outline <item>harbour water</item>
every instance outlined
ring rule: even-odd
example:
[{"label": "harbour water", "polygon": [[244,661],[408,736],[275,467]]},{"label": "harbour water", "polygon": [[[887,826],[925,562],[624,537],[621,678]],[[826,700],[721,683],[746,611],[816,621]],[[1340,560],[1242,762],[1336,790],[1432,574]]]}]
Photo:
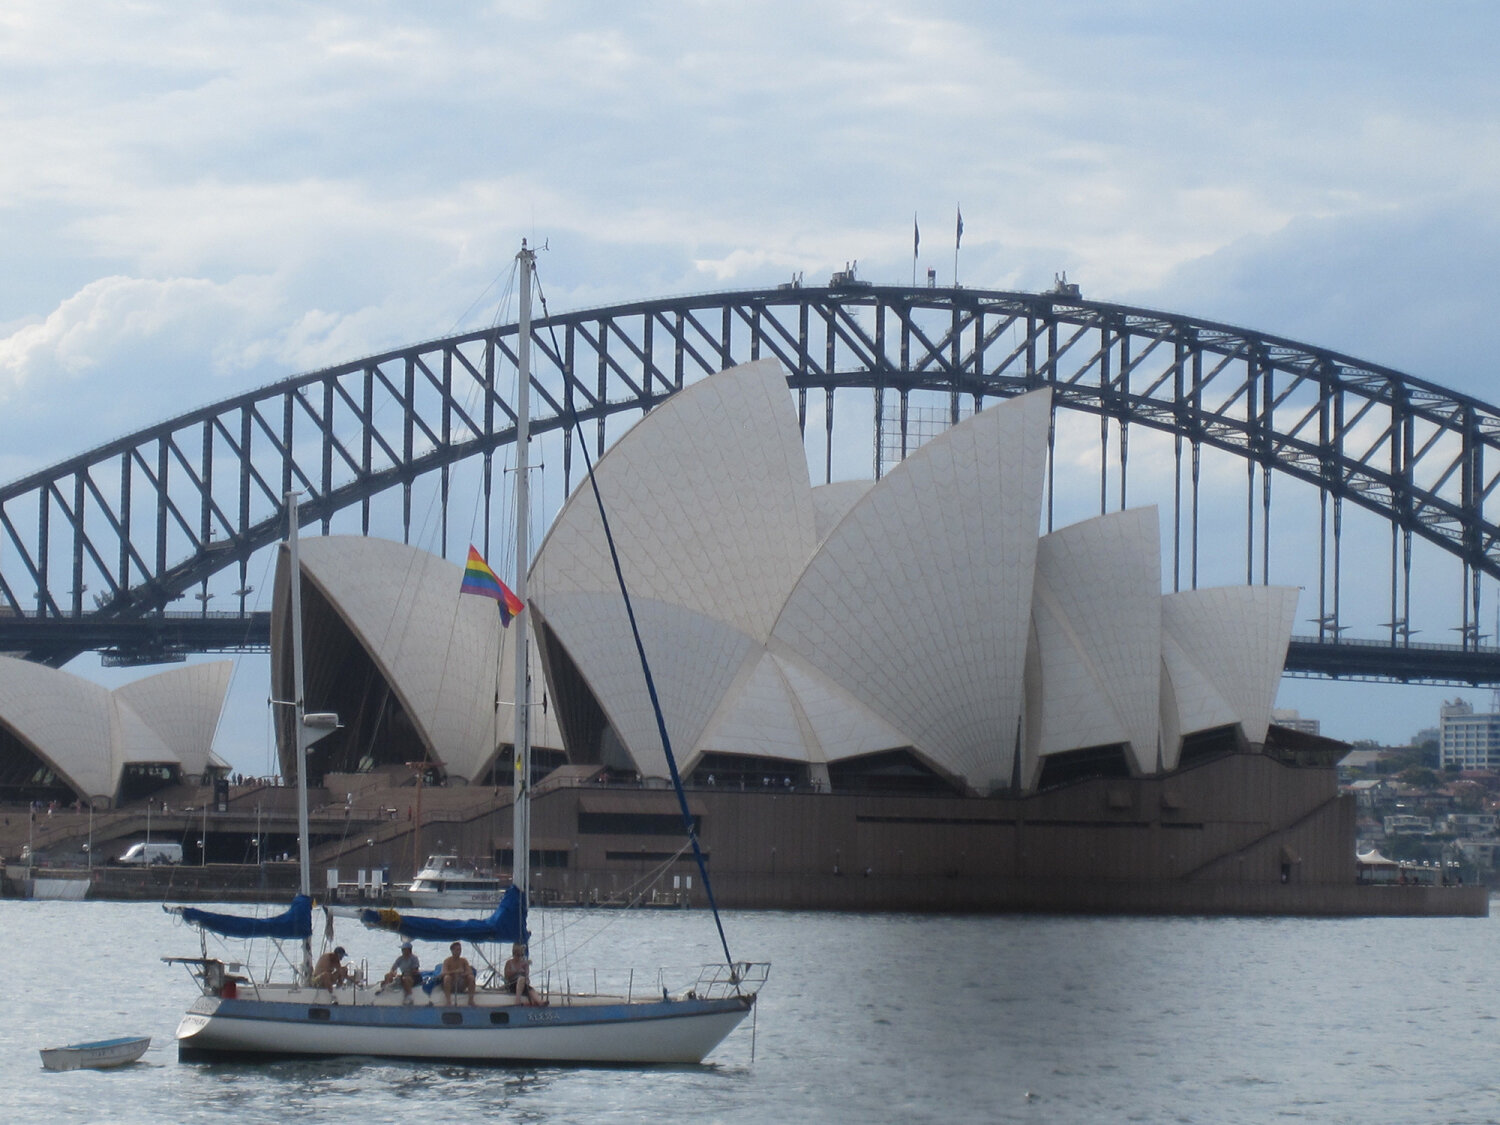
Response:
[{"label": "harbour water", "polygon": [[[197,936],[152,904],[5,901],[0,906],[9,970],[0,977],[0,1069],[9,1117],[25,1121],[284,1123],[315,1119],[414,1123],[501,1119],[534,1122],[1066,1122],[1494,1122],[1500,1119],[1500,943],[1496,919],[1187,919],[886,916],[740,912],[725,916],[734,956],[775,962],[758,1011],[701,1067],[654,1069],[477,1068],[350,1059],[255,1066],[178,1064],[171,1033],[194,991],[186,974],[159,957],[196,953]],[[705,913],[574,911],[555,916],[580,951],[569,964],[575,976],[592,963],[636,965],[638,983],[654,980],[654,968],[713,961],[718,940]],[[121,1071],[54,1073],[41,1070],[39,1047],[124,1034],[151,1034],[155,1042],[143,1061]],[[395,955],[395,940],[342,922],[338,940],[378,975]]]}]

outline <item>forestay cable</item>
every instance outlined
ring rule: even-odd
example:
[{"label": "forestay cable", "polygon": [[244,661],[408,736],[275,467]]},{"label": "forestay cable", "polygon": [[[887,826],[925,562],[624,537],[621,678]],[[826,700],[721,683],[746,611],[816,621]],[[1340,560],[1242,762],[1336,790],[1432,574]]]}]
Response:
[{"label": "forestay cable", "polygon": [[[696,826],[689,809],[649,662],[647,657],[611,529],[594,472],[593,462],[576,410],[569,396],[567,400],[568,424],[578,430],[580,448],[584,456],[587,474],[638,655],[661,742],[686,830],[714,919],[732,982],[739,983],[696,830]],[[538,277],[537,282],[538,295],[552,340],[554,357],[562,356]],[[565,378],[571,377],[571,372],[564,371]]]}]

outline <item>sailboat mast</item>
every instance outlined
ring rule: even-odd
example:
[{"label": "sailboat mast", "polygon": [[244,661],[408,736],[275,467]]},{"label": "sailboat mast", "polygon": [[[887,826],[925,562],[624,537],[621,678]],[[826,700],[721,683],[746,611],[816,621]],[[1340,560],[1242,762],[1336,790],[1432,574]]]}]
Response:
[{"label": "sailboat mast", "polygon": [[[299,545],[298,492],[288,490],[286,497],[288,532],[289,605],[291,620],[293,675],[293,721],[297,794],[300,895],[310,896],[311,890],[307,777],[307,732],[304,720],[305,704]],[[310,977],[312,968],[311,935],[303,938],[303,977]]]},{"label": "sailboat mast", "polygon": [[305,704],[300,571],[298,544],[298,493],[290,490],[286,495],[288,530],[289,602],[292,640],[294,731],[298,821],[300,894],[310,896],[311,891],[307,781],[306,776]]},{"label": "sailboat mast", "polygon": [[[516,408],[516,550],[515,593],[521,602],[526,603],[529,556],[529,399],[531,332],[531,303],[535,255],[523,241],[517,257],[519,270],[518,381]],[[529,794],[530,754],[527,648],[529,613],[523,611],[514,620],[515,718],[513,759],[514,763],[513,844],[512,881],[522,895],[522,934],[526,933],[525,905],[529,900],[530,815]]]}]

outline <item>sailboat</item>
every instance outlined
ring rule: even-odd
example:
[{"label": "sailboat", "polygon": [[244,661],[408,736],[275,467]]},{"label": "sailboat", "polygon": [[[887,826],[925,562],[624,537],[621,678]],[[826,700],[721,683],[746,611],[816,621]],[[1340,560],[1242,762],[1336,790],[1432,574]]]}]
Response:
[{"label": "sailboat", "polygon": [[[400,987],[382,991],[353,982],[330,988],[315,986],[312,960],[313,902],[311,893],[306,770],[308,748],[339,725],[336,714],[305,711],[296,493],[287,494],[294,698],[283,704],[294,709],[300,876],[299,892],[285,912],[261,920],[185,907],[171,908],[202,934],[200,956],[162,958],[187,967],[201,990],[176,1029],[180,1059],[256,1059],[353,1055],[494,1063],[533,1062],[629,1065],[702,1062],[751,1012],[770,965],[732,960],[719,923],[725,962],[704,967],[686,987],[611,995],[594,991],[552,991],[543,1005],[498,984],[476,987],[470,1005],[409,1004]],[[361,920],[416,941],[526,943],[530,838],[530,767],[525,613],[513,621],[516,657],[514,858],[512,881],[489,917],[460,919],[418,917],[391,910],[362,912]],[[524,604],[529,500],[527,482],[531,300],[534,253],[523,244],[517,257],[520,277],[517,427],[517,599]],[[256,980],[241,963],[209,955],[209,935],[301,943],[300,957],[286,956],[286,979]],[[689,838],[698,852],[696,836],[674,765],[673,772]]]}]

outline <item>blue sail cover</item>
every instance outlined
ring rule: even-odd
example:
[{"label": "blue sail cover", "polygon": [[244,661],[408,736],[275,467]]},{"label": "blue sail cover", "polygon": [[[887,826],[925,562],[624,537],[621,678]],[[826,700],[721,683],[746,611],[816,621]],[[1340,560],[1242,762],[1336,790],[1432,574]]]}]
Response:
[{"label": "blue sail cover", "polygon": [[282,939],[309,938],[312,931],[311,911],[312,901],[308,896],[297,895],[284,913],[266,918],[256,918],[215,913],[188,907],[181,908],[181,916],[188,923],[223,936],[239,938],[265,937]]},{"label": "blue sail cover", "polygon": [[522,935],[521,921],[523,900],[519,889],[512,885],[505,892],[493,913],[485,919],[446,919],[405,915],[390,909],[367,909],[360,912],[360,919],[367,927],[395,931],[408,938],[421,940],[446,941],[466,939],[472,942],[524,942],[529,939]]}]

